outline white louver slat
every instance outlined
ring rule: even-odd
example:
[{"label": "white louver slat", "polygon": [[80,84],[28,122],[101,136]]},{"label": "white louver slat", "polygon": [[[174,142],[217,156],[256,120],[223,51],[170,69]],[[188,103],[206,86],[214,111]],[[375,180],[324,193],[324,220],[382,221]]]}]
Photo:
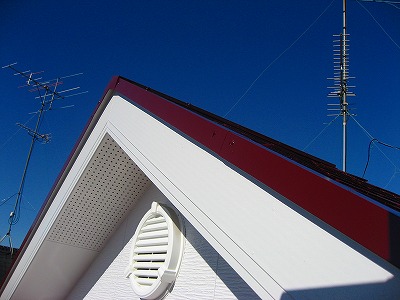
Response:
[{"label": "white louver slat", "polygon": [[138,261],[136,262],[143,261],[165,261],[166,256],[166,252],[165,254],[156,254],[150,253],[152,254],[142,254],[133,256],[133,261]]},{"label": "white louver slat", "polygon": [[168,237],[163,237],[161,238],[143,239],[139,239],[136,244],[137,247],[156,246],[168,245]]},{"label": "white louver slat", "polygon": [[141,230],[141,232],[151,232],[160,230],[164,230],[167,229],[167,225],[164,221],[163,223],[145,224],[145,225]]},{"label": "white louver slat", "polygon": [[164,230],[152,231],[146,232],[142,232],[138,237],[138,239],[150,239],[155,238],[168,237],[168,230],[166,229]]},{"label": "white louver slat", "polygon": [[139,261],[134,263],[133,265],[134,269],[150,269],[155,268],[157,269],[162,266],[165,260],[160,261],[160,260],[158,261]]},{"label": "white louver slat", "polygon": [[166,222],[164,217],[162,216],[157,216],[153,217],[149,219],[145,222],[145,225],[159,223],[164,223]]},{"label": "white louver slat", "polygon": [[136,282],[137,281],[140,284],[144,286],[149,286],[153,285],[156,281],[156,279],[142,278],[137,278]]},{"label": "white louver slat", "polygon": [[168,245],[155,245],[151,246],[148,246],[136,247],[134,251],[135,253],[140,254],[153,254],[151,253],[157,254],[166,253],[168,249]]},{"label": "white louver slat", "polygon": [[134,274],[134,275],[140,278],[142,278],[147,279],[145,278],[152,279],[157,279],[158,277],[158,268],[154,270],[152,269],[138,269],[132,273]]},{"label": "white louver slat", "polygon": [[183,238],[180,229],[180,223],[178,218],[174,214],[174,220],[171,219],[170,213],[157,203],[153,202],[151,210],[145,215],[139,224],[134,236],[134,242],[132,246],[130,263],[125,274],[130,278],[134,291],[143,299],[155,299],[167,292],[169,287],[176,278],[181,259],[183,248]]}]

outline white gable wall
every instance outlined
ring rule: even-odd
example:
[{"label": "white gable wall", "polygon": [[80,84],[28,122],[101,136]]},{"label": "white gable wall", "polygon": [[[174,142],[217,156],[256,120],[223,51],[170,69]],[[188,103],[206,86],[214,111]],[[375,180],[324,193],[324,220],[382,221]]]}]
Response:
[{"label": "white gable wall", "polygon": [[[132,236],[140,219],[149,208],[151,201],[163,194],[163,201],[169,201],[187,221],[188,240],[180,274],[171,296],[176,297],[199,298],[184,294],[190,290],[202,291],[206,288],[211,289],[217,299],[233,296],[231,281],[238,282],[238,277],[234,275],[232,280],[223,274],[237,274],[263,299],[307,298],[312,299],[364,299],[373,296],[377,298],[400,296],[400,270],[391,265],[265,186],[240,173],[216,155],[208,151],[119,96],[113,96],[93,129],[73,163],[53,201],[0,299],[22,299],[17,295],[32,295],[31,284],[46,264],[46,253],[54,253],[53,243],[46,243],[51,228],[59,213],[94,155],[107,134],[118,144],[134,164],[155,186],[145,201],[140,199],[132,212],[135,216],[123,221],[122,230],[116,231],[101,252],[91,251],[89,258],[79,257],[82,261],[70,259],[47,269],[47,277],[55,278],[55,270],[60,272],[53,281],[51,291],[42,280],[35,285],[35,299],[58,299],[64,297],[94,258],[96,263],[91,265],[71,294],[71,300],[85,294],[96,299],[112,290],[128,291],[129,280],[120,280],[128,263],[123,260],[129,251],[128,241]],[[202,247],[191,242],[203,239],[212,246],[202,252]],[[57,257],[72,253],[68,247],[81,248],[71,245],[59,252]],[[209,270],[202,272],[204,278],[196,281],[197,269],[206,269],[208,265]],[[226,265],[224,259],[236,271],[222,272]],[[221,275],[223,285],[215,274]],[[191,272],[183,272],[184,268],[189,268]],[[62,280],[60,276],[68,278],[68,282]],[[200,257],[206,264],[199,264]],[[264,172],[275,172],[267,168]],[[190,230],[195,228],[200,234]]]},{"label": "white gable wall", "polygon": [[[185,243],[183,259],[176,282],[166,299],[257,299],[258,297],[252,290],[241,278],[195,229],[187,220],[183,218],[186,239]],[[129,261],[129,255],[133,236],[137,226],[142,217],[150,208],[152,201],[163,203],[172,208],[171,204],[167,199],[153,184],[113,236],[67,298],[71,300],[76,299],[138,299],[130,285],[130,280],[124,277],[124,271]]]},{"label": "white gable wall", "polygon": [[369,296],[373,293],[380,296],[400,295],[400,270],[391,265],[308,213],[304,211],[273,191],[246,178],[217,157],[203,149],[135,106],[118,96],[114,96],[106,110],[107,118],[105,129],[171,202],[224,258],[261,298],[277,299],[288,296],[296,298],[296,294],[317,299],[334,295],[357,298]]}]

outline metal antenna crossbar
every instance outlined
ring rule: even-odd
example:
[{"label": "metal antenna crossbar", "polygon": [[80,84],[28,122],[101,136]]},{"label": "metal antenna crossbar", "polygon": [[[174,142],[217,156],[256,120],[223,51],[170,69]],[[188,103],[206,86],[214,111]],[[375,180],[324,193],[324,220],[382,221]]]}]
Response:
[{"label": "metal antenna crossbar", "polygon": [[20,123],[17,123],[17,125],[26,130],[29,135],[36,140],[42,140],[44,144],[45,143],[48,143],[50,140],[50,134],[41,134],[35,131]]},{"label": "metal antenna crossbar", "polygon": [[[32,77],[35,73],[36,74],[40,72],[34,73],[33,73],[29,71],[22,72],[18,70],[13,66],[17,64],[18,63],[12,63],[14,64],[10,64],[3,67],[1,68],[7,68],[11,69],[16,72],[14,75],[20,75],[25,78],[27,79],[27,84],[28,86],[32,85],[32,84],[38,88],[41,88],[45,90],[46,92],[51,93],[50,86],[45,83],[43,83]],[[54,90],[55,91],[51,92],[59,98],[63,98],[64,97],[60,95]],[[29,73],[29,75],[26,74]]]}]

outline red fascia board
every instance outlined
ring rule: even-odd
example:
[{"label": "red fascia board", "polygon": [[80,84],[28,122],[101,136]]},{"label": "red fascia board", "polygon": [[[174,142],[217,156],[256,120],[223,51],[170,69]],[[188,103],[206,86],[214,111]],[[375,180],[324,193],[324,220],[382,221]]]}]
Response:
[{"label": "red fascia board", "polygon": [[125,96],[129,100],[210,150],[217,154],[222,158],[272,189],[297,205],[396,266],[400,268],[400,240],[400,216],[392,210],[376,204],[370,199],[328,178],[294,162],[266,148],[251,141],[246,138],[194,113],[151,92],[142,87],[120,77],[114,91]]}]

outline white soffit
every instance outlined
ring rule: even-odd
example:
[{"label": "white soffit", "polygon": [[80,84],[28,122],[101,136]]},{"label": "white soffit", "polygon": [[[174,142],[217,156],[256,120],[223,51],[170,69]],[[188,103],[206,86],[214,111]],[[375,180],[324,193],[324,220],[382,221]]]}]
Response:
[{"label": "white soffit", "polygon": [[107,133],[96,151],[89,164],[83,173],[68,200],[51,229],[47,238],[50,241],[88,249],[98,251],[103,247],[104,243],[120,223],[135,202],[143,193],[149,185],[149,180]]}]

